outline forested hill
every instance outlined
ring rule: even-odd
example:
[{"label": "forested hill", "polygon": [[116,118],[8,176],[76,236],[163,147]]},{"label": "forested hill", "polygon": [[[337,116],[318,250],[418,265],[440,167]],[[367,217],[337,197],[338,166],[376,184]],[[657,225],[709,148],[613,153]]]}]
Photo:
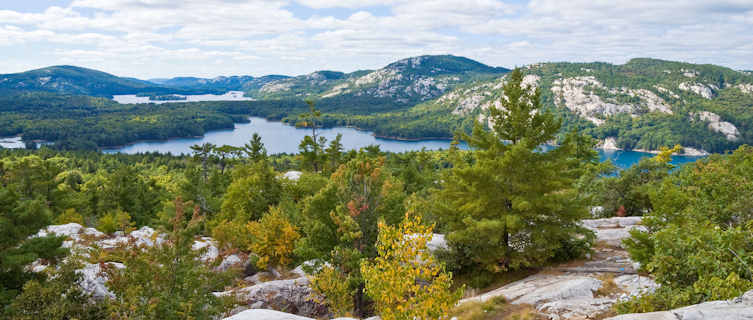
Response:
[{"label": "forested hill", "polygon": [[227,91],[246,91],[257,90],[267,83],[286,79],[291,77],[280,75],[267,75],[262,77],[244,76],[223,76],[212,78],[182,77],[178,77],[167,79],[150,79],[148,81],[164,87],[192,90],[215,90],[224,92]]},{"label": "forested hill", "polygon": [[10,92],[45,91],[55,93],[109,97],[113,95],[124,94],[150,93],[154,94],[167,93],[186,93],[185,90],[179,90],[162,87],[153,83],[136,79],[120,77],[100,71],[74,66],[53,66],[19,73],[0,75],[0,92]]},{"label": "forested hill", "polygon": [[377,70],[368,70],[345,73],[330,71],[320,71],[292,78],[271,82],[256,90],[249,91],[249,95],[261,99],[302,98],[310,97],[322,99],[327,98],[344,101],[369,99],[387,101],[395,105],[410,105],[435,98],[459,84],[472,80],[489,79],[509,71],[509,69],[492,67],[467,58],[448,55],[437,55],[433,56],[420,56],[399,60]]},{"label": "forested hill", "polygon": [[[605,63],[544,63],[531,65],[525,68],[525,84],[541,88],[543,106],[561,115],[565,121],[565,129],[577,127],[620,148],[657,150],[660,146],[680,145],[711,151],[721,151],[733,149],[739,145],[753,142],[753,76],[748,73],[714,65],[704,65],[640,58],[621,65]],[[443,116],[452,115],[464,118],[470,117],[481,118],[490,105],[499,104],[504,76],[491,80],[474,82],[457,88],[436,99],[415,108],[419,110],[429,110]]]}]

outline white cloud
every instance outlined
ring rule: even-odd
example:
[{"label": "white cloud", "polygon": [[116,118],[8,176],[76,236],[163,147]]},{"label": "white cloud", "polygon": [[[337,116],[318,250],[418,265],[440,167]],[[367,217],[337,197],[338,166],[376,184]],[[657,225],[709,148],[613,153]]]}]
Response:
[{"label": "white cloud", "polygon": [[[722,64],[737,68],[753,69],[753,2],[749,0],[688,1],[622,0],[532,0],[523,4],[494,0],[186,0],[75,0],[67,7],[52,6],[41,12],[25,13],[0,9],[0,48],[13,49],[0,51],[0,60],[15,62],[0,64],[0,72],[21,71],[12,67],[42,66],[62,63],[81,64],[128,76],[148,77],[181,74],[208,76],[227,74],[307,73],[317,69],[353,70],[359,68],[376,68],[399,58],[421,54],[449,53],[467,56],[494,65],[512,66],[543,61],[602,61],[623,62],[632,57],[643,56]],[[328,14],[332,8],[353,13],[345,17]],[[378,14],[372,13],[372,7],[387,7]],[[21,43],[27,52],[18,49]]]}]

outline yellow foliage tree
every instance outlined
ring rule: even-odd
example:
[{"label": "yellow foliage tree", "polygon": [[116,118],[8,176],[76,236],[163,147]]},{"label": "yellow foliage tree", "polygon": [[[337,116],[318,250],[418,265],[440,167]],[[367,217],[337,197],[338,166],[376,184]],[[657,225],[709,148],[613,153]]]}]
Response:
[{"label": "yellow foliage tree", "polygon": [[661,146],[660,151],[653,159],[661,163],[667,163],[672,160],[671,159],[671,155],[675,153],[679,152],[683,149],[681,145],[676,145],[672,148],[662,147]]},{"label": "yellow foliage tree", "polygon": [[309,277],[312,289],[316,294],[313,298],[314,301],[327,304],[330,312],[336,316],[348,317],[352,316],[352,310],[354,309],[353,298],[353,293],[349,285],[349,281],[347,276],[330,265],[325,265],[319,270],[315,276]]},{"label": "yellow foliage tree", "polygon": [[249,249],[260,257],[257,263],[258,267],[264,269],[270,266],[285,266],[292,262],[291,258],[296,241],[300,238],[297,228],[290,223],[279,207],[271,207],[269,212],[262,217],[259,221],[252,221],[247,224],[247,228],[251,238]]},{"label": "yellow foliage tree", "polygon": [[130,232],[133,227],[133,223],[130,215],[126,212],[119,209],[107,214],[100,218],[98,222],[97,229],[105,233],[112,233],[118,231]]},{"label": "yellow foliage tree", "polygon": [[452,284],[452,277],[428,250],[427,243],[431,240],[433,227],[421,225],[420,217],[408,211],[401,225],[396,227],[390,226],[383,222],[379,222],[379,233],[377,245],[378,255],[372,262],[364,261],[360,267],[365,283],[365,291],[374,300],[376,309],[383,320],[423,320],[447,318],[450,311],[462,295],[462,289],[453,292],[450,288]]},{"label": "yellow foliage tree", "polygon": [[77,212],[74,208],[67,209],[56,218],[55,222],[59,224],[77,223],[81,225],[85,225],[83,216]]}]

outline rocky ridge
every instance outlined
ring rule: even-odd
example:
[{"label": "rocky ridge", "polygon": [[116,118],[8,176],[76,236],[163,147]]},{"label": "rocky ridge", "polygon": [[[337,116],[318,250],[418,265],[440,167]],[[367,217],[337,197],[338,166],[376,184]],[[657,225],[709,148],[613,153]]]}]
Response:
[{"label": "rocky ridge", "polygon": [[504,73],[507,69],[490,67],[466,58],[451,56],[420,56],[400,60],[377,70],[358,71],[347,74],[329,71],[321,71],[302,76],[269,82],[256,92],[252,91],[251,95],[260,98],[269,97],[273,98],[286,97],[306,97],[331,98],[343,96],[364,97],[380,99],[389,99],[402,104],[418,103],[438,97],[450,89],[476,75],[487,75]]},{"label": "rocky ridge", "polygon": [[708,122],[708,128],[713,131],[725,135],[726,139],[730,141],[735,141],[740,137],[740,133],[736,126],[731,123],[726,121],[722,121],[720,116],[714,113],[706,111],[702,111],[697,113],[690,113],[692,119],[698,118],[698,120]]},{"label": "rocky ridge", "polygon": [[[614,88],[607,88],[593,76],[585,76],[581,77],[567,78],[554,80],[551,90],[555,98],[555,104],[559,107],[564,107],[598,125],[603,124],[604,118],[622,113],[637,116],[645,112],[659,112],[669,114],[673,113],[670,106],[660,97],[652,91],[645,89],[632,89],[624,87]],[[620,95],[639,98],[640,103],[626,103],[618,101],[615,97]],[[597,94],[596,89],[600,89],[603,93]],[[606,97],[603,91],[607,91]]]},{"label": "rocky ridge", "polygon": [[[603,140],[610,137],[599,136],[606,133],[598,128],[610,120],[610,126],[606,130],[612,134],[631,137],[623,141],[604,141],[607,149],[625,148],[634,149],[641,145],[656,145],[643,127],[654,127],[673,137],[659,140],[682,140],[687,133],[677,131],[679,121],[692,122],[692,113],[711,112],[711,107],[726,108],[732,103],[749,104],[739,93],[746,95],[753,94],[753,79],[749,75],[719,66],[690,64],[652,59],[634,59],[622,66],[603,63],[540,63],[523,67],[524,84],[540,88],[542,105],[565,118],[565,125],[574,124],[574,119],[565,115],[572,114],[591,123],[592,128],[580,123],[575,124]],[[482,122],[486,121],[486,110],[493,105],[499,106],[503,95],[504,76],[492,79],[474,82],[451,89],[438,98],[421,104],[420,110],[433,110],[437,113],[450,114],[461,117],[473,117]],[[744,136],[738,123],[743,118],[737,116],[717,121],[711,118],[708,130],[731,142],[739,142]],[[709,140],[712,135],[687,146],[687,154],[702,155],[707,153],[703,148],[719,141]],[[691,134],[702,137],[695,126]],[[635,119],[632,125],[625,116]],[[641,122],[647,116],[649,121]]]},{"label": "rocky ridge", "polygon": [[700,83],[690,82],[681,82],[678,87],[681,90],[688,91],[699,95],[706,99],[711,99],[716,96],[715,91],[720,89],[715,85],[709,85]]}]

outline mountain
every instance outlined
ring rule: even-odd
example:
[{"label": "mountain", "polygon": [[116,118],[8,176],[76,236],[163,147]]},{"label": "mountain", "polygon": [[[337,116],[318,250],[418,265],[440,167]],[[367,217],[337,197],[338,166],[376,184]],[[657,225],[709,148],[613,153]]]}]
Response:
[{"label": "mountain", "polygon": [[53,66],[20,73],[0,75],[0,90],[7,91],[45,91],[66,94],[97,96],[109,97],[113,95],[122,94],[151,93],[181,93],[177,90],[161,87],[150,82],[129,78],[124,78],[96,70],[73,66]]},{"label": "mountain", "polygon": [[[604,63],[543,63],[531,65],[525,68],[524,84],[540,88],[542,93],[541,101],[544,105],[562,116],[566,129],[578,128],[604,141],[607,145],[621,148],[655,150],[662,146],[680,145],[711,151],[729,150],[743,143],[753,143],[753,75],[714,65],[702,65],[645,58],[637,58],[623,65]],[[450,113],[457,116],[483,119],[490,105],[499,106],[505,76],[489,80],[472,82],[456,88],[420,107],[440,113]]]},{"label": "mountain", "polygon": [[257,90],[265,84],[273,81],[277,81],[289,78],[288,76],[276,75],[261,76],[263,77],[243,76],[230,76],[228,77],[222,76],[209,79],[208,78],[186,77],[178,77],[166,79],[150,79],[148,81],[161,86],[180,89],[195,90],[211,90],[220,92],[235,91],[244,91]]},{"label": "mountain", "polygon": [[392,104],[409,105],[435,98],[461,83],[474,79],[487,79],[508,72],[509,69],[491,67],[467,58],[448,55],[437,55],[433,56],[418,56],[397,61],[377,70],[365,70],[348,73],[329,71],[319,71],[306,75],[270,82],[258,89],[249,91],[250,96],[262,99],[277,99],[310,97],[320,99],[354,99],[363,101],[364,99],[389,100]]}]

